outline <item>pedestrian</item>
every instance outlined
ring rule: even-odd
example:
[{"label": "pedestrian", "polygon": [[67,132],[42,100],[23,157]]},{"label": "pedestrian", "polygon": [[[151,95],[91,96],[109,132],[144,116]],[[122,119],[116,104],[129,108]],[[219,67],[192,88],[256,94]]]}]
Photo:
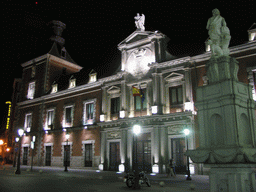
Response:
[{"label": "pedestrian", "polygon": [[167,167],[167,176],[168,178],[171,173],[171,177],[172,175],[175,179],[176,175],[174,173],[174,166],[173,159],[170,159]]}]

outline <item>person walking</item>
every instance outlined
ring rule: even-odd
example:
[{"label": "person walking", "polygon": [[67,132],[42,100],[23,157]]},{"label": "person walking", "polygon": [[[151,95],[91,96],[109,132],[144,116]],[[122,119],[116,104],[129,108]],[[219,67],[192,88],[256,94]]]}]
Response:
[{"label": "person walking", "polygon": [[171,173],[171,176],[173,176],[175,179],[176,175],[174,173],[174,166],[173,159],[171,159],[170,158],[169,163],[167,167],[167,177],[169,177]]}]

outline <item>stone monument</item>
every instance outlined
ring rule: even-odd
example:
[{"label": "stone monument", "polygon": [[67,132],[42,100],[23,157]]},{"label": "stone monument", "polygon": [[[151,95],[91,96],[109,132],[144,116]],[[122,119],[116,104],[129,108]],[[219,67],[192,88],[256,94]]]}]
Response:
[{"label": "stone monument", "polygon": [[135,21],[135,24],[137,28],[137,30],[141,31],[145,31],[144,22],[145,24],[145,15],[143,14],[142,13],[141,17],[139,13],[136,14],[138,15],[134,17]]},{"label": "stone monument", "polygon": [[215,192],[219,191],[236,192],[246,191],[251,192],[256,190],[255,174],[254,170],[256,166],[256,135],[254,111],[254,101],[252,97],[251,86],[244,83],[239,82],[237,76],[239,66],[238,61],[234,58],[229,56],[229,52],[228,48],[230,39],[230,33],[224,18],[220,16],[218,9],[213,9],[213,16],[208,20],[207,27],[209,35],[208,43],[210,44],[212,56],[206,64],[207,76],[209,80],[209,85],[203,86],[197,88],[197,101],[195,104],[198,110],[199,138],[199,147],[195,150],[189,150],[184,154],[189,156],[194,163],[204,163],[205,167],[210,167],[210,191]]}]

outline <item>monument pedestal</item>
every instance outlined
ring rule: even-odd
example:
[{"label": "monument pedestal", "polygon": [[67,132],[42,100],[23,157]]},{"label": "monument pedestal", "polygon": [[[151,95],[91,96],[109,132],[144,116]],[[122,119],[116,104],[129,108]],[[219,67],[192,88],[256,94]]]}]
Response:
[{"label": "monument pedestal", "polygon": [[193,162],[198,163],[203,163],[210,167],[210,178],[211,192],[222,191],[234,192],[247,191],[256,191],[255,176],[254,168],[256,167],[256,136],[254,110],[255,103],[252,97],[251,86],[237,81],[238,63],[234,58],[227,56],[220,57],[212,57],[206,65],[207,71],[207,75],[209,79],[209,85],[197,88],[197,101],[195,104],[198,110],[199,140],[199,147],[195,150],[189,150],[184,154],[190,157]]},{"label": "monument pedestal", "polygon": [[256,191],[255,177],[255,173],[252,168],[255,168],[255,165],[251,164],[217,164],[213,165],[208,165],[210,168],[210,191],[213,192],[217,192],[221,191],[226,192],[252,192]]}]

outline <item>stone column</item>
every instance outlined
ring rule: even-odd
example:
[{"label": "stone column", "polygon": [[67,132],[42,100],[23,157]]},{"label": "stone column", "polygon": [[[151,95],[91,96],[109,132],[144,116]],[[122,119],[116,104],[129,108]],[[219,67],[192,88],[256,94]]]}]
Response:
[{"label": "stone column", "polygon": [[159,169],[160,173],[165,173],[166,169],[166,165],[168,161],[168,128],[166,127],[161,127],[160,130],[160,139],[161,137],[160,142],[160,164]]},{"label": "stone column", "polygon": [[134,99],[132,91],[132,87],[130,86],[129,87],[130,102],[130,106],[129,113],[129,117],[134,117]]},{"label": "stone column", "polygon": [[125,112],[125,118],[127,115],[127,102],[126,98],[127,100],[126,96],[127,98],[126,91],[126,83],[124,79],[122,82],[121,80],[121,110],[124,110]]},{"label": "stone column", "polygon": [[126,152],[127,156],[126,162],[127,164],[127,169],[131,171],[132,171],[133,150],[133,134],[131,130],[127,130],[127,154]]},{"label": "stone column", "polygon": [[107,168],[106,155],[106,148],[107,142],[106,138],[107,139],[106,137],[107,133],[106,131],[102,131],[101,134],[101,151],[100,156],[101,156],[99,168],[101,170],[105,170]]},{"label": "stone column", "polygon": [[121,145],[120,150],[121,166],[127,167],[126,166],[127,162],[126,163],[127,154],[126,156],[127,152],[127,130],[121,130]]},{"label": "stone column", "polygon": [[160,147],[159,128],[157,127],[153,127],[152,133],[153,132],[152,148],[153,160],[153,164],[152,171],[158,173],[159,173],[159,169],[160,157]]}]

